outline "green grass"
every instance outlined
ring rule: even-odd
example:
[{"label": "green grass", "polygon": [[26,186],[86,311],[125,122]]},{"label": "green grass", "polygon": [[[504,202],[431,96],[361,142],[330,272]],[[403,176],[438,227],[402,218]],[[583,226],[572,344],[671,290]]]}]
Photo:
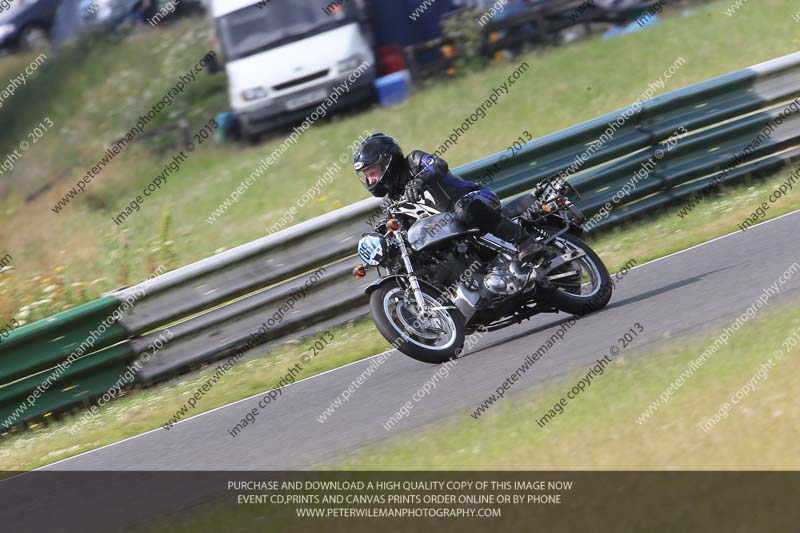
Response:
[{"label": "green grass", "polygon": [[[800,468],[800,408],[794,395],[796,374],[800,369],[800,346],[788,350],[781,342],[800,329],[800,310],[794,306],[763,311],[756,320],[747,323],[673,394],[671,400],[642,425],[635,420],[722,331],[710,329],[706,336],[687,339],[652,353],[637,352],[619,355],[581,395],[569,401],[561,413],[542,428],[536,422],[578,381],[580,372],[543,390],[504,397],[475,421],[466,411],[428,428],[358,452],[333,468],[360,470],[791,470]],[[772,358],[774,365],[750,392],[707,433],[697,424],[712,416]],[[783,359],[774,358],[775,350],[783,350]]]},{"label": "green grass", "polygon": [[[7,148],[47,115],[57,126],[18,163],[3,191],[0,249],[12,252],[18,275],[6,278],[0,293],[0,314],[15,315],[28,305],[28,322],[97,297],[102,292],[143,280],[159,263],[173,269],[260,237],[364,129],[387,131],[399,138],[407,149],[419,147],[434,150],[520,61],[527,61],[532,68],[491,111],[446,153],[453,168],[503,149],[526,129],[536,138],[621,107],[635,100],[680,55],[688,61],[664,88],[665,92],[795,51],[799,43],[789,0],[768,0],[731,18],[724,15],[725,1],[695,8],[691,17],[668,17],[662,25],[606,42],[598,38],[513,59],[513,64],[497,63],[480,72],[431,86],[396,108],[341,115],[317,124],[212,227],[204,220],[281,140],[279,136],[259,147],[208,144],[200,148],[169,183],[118,229],[111,220],[154,176],[172,154],[153,156],[151,142],[128,150],[87,187],[87,192],[58,216],[49,209],[101,154],[109,141],[130,128],[136,119],[209,49],[207,21],[194,18],[161,30],[141,29],[127,39],[84,50],[68,51],[35,77],[0,113]],[[224,75],[203,75],[188,93],[159,117],[161,123],[186,118],[194,129],[226,107]],[[322,195],[299,212],[298,222],[365,197],[365,192],[345,167]],[[52,190],[28,205],[23,196],[61,175],[67,175]],[[0,59],[0,71],[12,74],[20,69],[19,58]]]}]

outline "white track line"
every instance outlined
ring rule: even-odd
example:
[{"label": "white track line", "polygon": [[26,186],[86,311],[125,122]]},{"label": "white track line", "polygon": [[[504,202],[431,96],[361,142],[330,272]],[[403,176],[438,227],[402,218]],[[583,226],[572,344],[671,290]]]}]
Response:
[{"label": "white track line", "polygon": [[[160,427],[84,452],[35,469],[28,472],[45,469],[83,456],[92,453],[162,430],[162,425]],[[742,232],[740,229],[730,233],[670,254],[630,268],[629,271],[681,254]],[[198,414],[175,423],[172,427],[194,420],[217,411],[263,395],[272,388],[259,393],[215,408]],[[376,357],[390,353],[387,351],[325,371],[294,382],[285,386],[286,387],[308,381],[321,376],[346,368],[350,366],[368,361]],[[799,209],[762,222],[750,227],[747,231],[797,213],[800,213]],[[17,476],[6,479],[13,479]]]}]

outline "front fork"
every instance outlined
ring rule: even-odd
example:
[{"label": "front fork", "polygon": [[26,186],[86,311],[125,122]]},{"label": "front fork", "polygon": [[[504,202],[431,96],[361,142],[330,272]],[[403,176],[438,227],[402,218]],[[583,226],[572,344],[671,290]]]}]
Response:
[{"label": "front fork", "polygon": [[400,250],[403,263],[407,272],[407,276],[421,317],[427,315],[427,311],[422,291],[417,277],[414,271],[407,248],[402,235],[398,232],[392,232],[393,235]]}]

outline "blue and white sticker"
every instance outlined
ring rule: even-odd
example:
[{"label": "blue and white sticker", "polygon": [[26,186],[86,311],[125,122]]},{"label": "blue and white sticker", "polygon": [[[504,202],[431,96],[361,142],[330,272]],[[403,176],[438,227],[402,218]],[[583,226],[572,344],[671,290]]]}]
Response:
[{"label": "blue and white sticker", "polygon": [[360,258],[368,265],[375,266],[379,264],[383,257],[383,247],[380,237],[370,235],[360,239],[358,247],[358,253]]}]

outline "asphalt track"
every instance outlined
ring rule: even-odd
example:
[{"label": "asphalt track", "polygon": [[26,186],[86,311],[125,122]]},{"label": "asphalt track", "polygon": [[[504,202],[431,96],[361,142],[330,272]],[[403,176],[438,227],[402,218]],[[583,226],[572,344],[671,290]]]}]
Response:
[{"label": "asphalt track", "polygon": [[[481,424],[468,415],[560,326],[566,315],[543,315],[523,324],[484,336],[473,350],[458,360],[445,379],[439,379],[435,390],[414,404],[409,415],[388,432],[383,425],[438,369],[393,352],[338,410],[322,424],[316,419],[372,362],[368,359],[297,382],[283,389],[281,397],[263,410],[257,419],[234,438],[228,432],[261,400],[261,394],[186,420],[168,430],[160,429],[50,465],[44,470],[264,470],[313,469],[333,463],[344,454],[431,425],[460,412],[465,424]],[[558,381],[576,370],[587,369],[637,321],[646,329],[622,355],[629,358],[643,357],[654,345],[705,332],[716,335],[757,299],[789,266],[800,259],[797,241],[800,212],[793,213],[635,268],[619,281],[609,306],[604,311],[580,319],[554,347],[516,382],[504,399]],[[767,310],[799,299],[800,274],[796,274],[768,301]],[[165,421],[172,413],[164,413]]]}]

